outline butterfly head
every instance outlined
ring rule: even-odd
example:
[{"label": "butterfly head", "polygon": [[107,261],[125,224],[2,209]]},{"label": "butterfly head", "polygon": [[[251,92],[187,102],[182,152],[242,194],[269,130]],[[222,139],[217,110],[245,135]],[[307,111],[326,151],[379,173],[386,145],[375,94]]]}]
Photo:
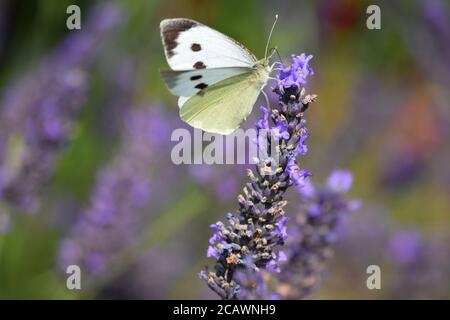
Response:
[{"label": "butterfly head", "polygon": [[274,54],[277,50],[276,47],[269,50],[270,52],[269,56],[266,57],[260,60],[255,63],[254,68],[263,70],[269,73],[271,73],[272,70],[274,65],[270,63],[270,60]]},{"label": "butterfly head", "polygon": [[269,58],[263,58],[255,63],[253,68],[258,70],[260,74],[261,72],[263,73],[267,72],[269,74],[272,70],[272,66],[270,63]]}]

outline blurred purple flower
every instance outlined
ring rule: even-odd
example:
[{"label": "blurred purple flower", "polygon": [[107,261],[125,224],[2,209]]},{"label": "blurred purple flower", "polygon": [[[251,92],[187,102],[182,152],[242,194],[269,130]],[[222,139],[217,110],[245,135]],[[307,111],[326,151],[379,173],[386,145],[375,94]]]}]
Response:
[{"label": "blurred purple flower", "polygon": [[349,220],[341,234],[342,241],[339,243],[336,256],[338,264],[334,267],[342,272],[338,276],[348,283],[348,291],[358,291],[365,288],[366,274],[360,271],[373,264],[379,265],[382,270],[389,270],[389,280],[384,282],[384,287],[382,291],[383,298],[392,299],[448,299],[450,295],[450,288],[448,281],[450,274],[450,249],[448,237],[435,234],[427,236],[418,230],[413,229],[403,230],[396,230],[392,228],[391,223],[384,211],[383,207],[377,206],[365,206],[365,210],[354,215]]},{"label": "blurred purple flower", "polygon": [[[79,265],[86,273],[95,275],[103,272],[115,257],[136,244],[139,238],[140,233],[145,226],[146,210],[152,202],[152,212],[147,213],[153,215],[157,207],[154,202],[161,199],[161,193],[167,193],[162,183],[157,183],[162,177],[156,178],[157,172],[162,172],[160,167],[164,165],[169,152],[166,142],[170,137],[172,127],[170,121],[159,106],[152,106],[149,110],[135,111],[130,113],[126,119],[125,133],[123,134],[121,148],[113,161],[99,172],[90,202],[90,206],[81,213],[78,220],[71,229],[68,236],[62,241],[59,251],[59,265],[62,270],[73,264]],[[170,180],[170,176],[165,173],[164,177]]]},{"label": "blurred purple flower", "polygon": [[450,286],[448,280],[450,277],[450,250],[448,237],[443,237],[436,235],[425,237],[417,231],[410,230],[396,232],[392,237],[389,244],[389,256],[393,273],[387,288],[388,292],[388,298],[395,299],[450,299]]},{"label": "blurred purple flower", "polygon": [[[304,155],[306,149],[304,145],[308,134],[302,114],[310,102],[314,100],[315,96],[305,96],[302,85],[306,82],[306,77],[313,72],[309,67],[308,62],[311,58],[303,54],[299,57],[293,56],[293,64],[279,73],[277,77],[278,85],[275,89],[280,101],[278,107],[270,110],[262,107],[263,117],[256,124],[258,132],[256,143],[259,148],[266,151],[271,150],[273,141],[279,142],[273,154],[269,155],[265,153],[257,159],[256,171],[248,170],[249,181],[244,188],[242,193],[238,198],[239,208],[236,212],[227,214],[227,223],[218,222],[212,226],[214,233],[210,240],[210,244],[207,255],[216,259],[215,271],[202,271],[199,276],[207,282],[208,286],[222,298],[227,299],[246,298],[245,294],[241,296],[239,292],[242,285],[240,277],[235,278],[236,274],[258,272],[265,269],[277,272],[281,262],[285,260],[285,255],[280,251],[276,252],[277,248],[283,245],[287,235],[285,228],[286,219],[284,209],[286,202],[283,198],[285,192],[291,185],[300,185],[309,174],[306,170],[300,169],[296,161],[297,156]],[[275,159],[279,159],[276,169],[271,168]],[[269,126],[269,117],[273,126]]]},{"label": "blurred purple flower", "polygon": [[[289,235],[282,256],[282,261],[275,273],[267,273],[249,287],[241,290],[246,296],[262,299],[266,299],[271,296],[276,295],[278,299],[301,299],[309,295],[318,285],[324,269],[334,250],[333,248],[338,237],[338,232],[341,224],[347,215],[358,207],[358,201],[346,199],[345,194],[349,189],[351,185],[352,176],[350,172],[342,170],[336,170],[331,173],[325,185],[321,187],[314,185],[309,181],[304,184],[304,189],[300,187],[300,210],[286,230]],[[251,292],[252,288],[258,289],[261,293]],[[264,281],[265,285],[261,285],[260,281]],[[267,288],[263,292],[261,288]]]},{"label": "blurred purple flower", "polygon": [[422,249],[422,237],[418,232],[414,231],[405,231],[396,233],[389,243],[389,253],[397,263],[401,264],[405,264],[409,263],[413,261],[420,255]]},{"label": "blurred purple flower", "polygon": [[86,101],[88,86],[88,70],[94,60],[98,58],[101,45],[117,26],[120,20],[121,12],[116,5],[108,4],[94,8],[82,31],[71,34],[41,64],[38,70],[20,79],[6,90],[0,106],[0,198],[13,208],[33,212],[37,210],[39,194],[53,173],[57,158],[66,142],[72,137],[74,122]]},{"label": "blurred purple flower", "polygon": [[352,185],[353,179],[351,172],[350,172],[346,170],[334,170],[330,175],[327,180],[326,184],[329,189],[334,191],[338,193],[344,193],[348,192]]},{"label": "blurred purple flower", "polygon": [[300,211],[296,216],[288,230],[290,235],[285,251],[287,258],[286,262],[281,265],[282,272],[273,276],[275,284],[275,292],[288,299],[301,299],[310,294],[318,286],[323,271],[334,250],[333,248],[338,238],[339,229],[343,221],[349,213],[360,206],[359,201],[346,199],[345,194],[350,189],[352,182],[352,174],[345,170],[335,170],[329,176],[325,185],[321,187],[314,185],[310,182],[305,183],[305,192],[300,187]]},{"label": "blurred purple flower", "polygon": [[425,18],[432,24],[435,30],[441,33],[445,37],[450,37],[450,23],[449,18],[450,12],[450,8],[448,4],[441,0],[422,0],[422,4]]}]

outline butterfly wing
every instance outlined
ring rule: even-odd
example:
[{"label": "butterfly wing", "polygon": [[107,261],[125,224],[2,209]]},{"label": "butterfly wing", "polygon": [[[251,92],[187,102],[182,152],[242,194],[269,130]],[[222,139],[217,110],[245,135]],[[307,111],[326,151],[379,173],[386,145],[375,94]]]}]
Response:
[{"label": "butterfly wing", "polygon": [[242,73],[249,72],[249,69],[245,67],[228,67],[224,68],[218,68],[199,70],[189,70],[181,71],[167,70],[161,71],[161,76],[166,82],[171,92],[175,95],[180,96],[189,97],[206,88],[210,85],[225,79]]},{"label": "butterfly wing", "polygon": [[257,79],[258,74],[254,72],[246,72],[221,81],[203,90],[185,101],[180,111],[180,118],[192,126],[208,132],[223,134],[229,134],[236,130],[242,122],[251,112],[261,90],[261,83],[268,79]]},{"label": "butterfly wing", "polygon": [[257,60],[253,54],[241,44],[233,39],[219,32],[193,20],[181,18],[163,20],[160,25],[161,35],[165,51],[166,58],[171,69],[176,70],[187,70],[211,68],[240,67],[245,67],[250,68]]}]

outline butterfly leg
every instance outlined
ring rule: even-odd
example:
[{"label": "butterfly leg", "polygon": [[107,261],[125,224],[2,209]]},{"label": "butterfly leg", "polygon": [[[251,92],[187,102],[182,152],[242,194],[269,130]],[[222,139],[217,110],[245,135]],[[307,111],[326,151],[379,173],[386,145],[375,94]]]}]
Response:
[{"label": "butterfly leg", "polygon": [[264,90],[260,91],[262,92],[265,98],[266,102],[266,107],[269,108],[269,100],[267,95]]},{"label": "butterfly leg", "polygon": [[270,72],[277,71],[281,71],[284,69],[282,68],[278,68],[280,67],[275,68],[276,65],[284,66],[283,63],[279,62],[274,62],[270,67]]},{"label": "butterfly leg", "polygon": [[284,67],[284,64],[282,62],[276,61],[271,65],[271,69],[272,68],[277,65],[283,65]]}]

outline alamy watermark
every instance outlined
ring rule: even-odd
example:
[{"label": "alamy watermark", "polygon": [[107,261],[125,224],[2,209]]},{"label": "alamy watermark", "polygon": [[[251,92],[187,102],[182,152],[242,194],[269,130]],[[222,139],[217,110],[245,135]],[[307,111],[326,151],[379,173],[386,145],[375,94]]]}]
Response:
[{"label": "alamy watermark", "polygon": [[66,13],[70,15],[66,18],[66,25],[67,29],[72,30],[80,30],[81,28],[81,10],[79,6],[75,5],[69,5],[66,10]]},{"label": "alamy watermark", "polygon": [[67,277],[66,284],[67,289],[72,290],[81,290],[81,268],[77,265],[69,265],[66,270],[66,272],[69,276]]},{"label": "alamy watermark", "polygon": [[366,10],[366,13],[369,14],[366,21],[366,27],[370,30],[380,30],[381,28],[381,10],[379,6],[377,5],[369,5]]},{"label": "alamy watermark", "polygon": [[375,289],[380,290],[381,288],[381,268],[377,265],[369,265],[366,270],[366,273],[370,275],[367,279],[366,281],[366,285],[369,290],[373,290]]},{"label": "alamy watermark", "polygon": [[274,174],[279,166],[280,161],[279,157],[280,137],[275,131],[271,130],[250,128],[246,130],[240,128],[229,135],[211,134],[198,129],[190,130],[184,128],[174,129],[171,135],[171,141],[177,143],[172,147],[171,154],[172,163],[176,165],[187,164],[259,164],[264,165],[265,169],[264,174]]}]

